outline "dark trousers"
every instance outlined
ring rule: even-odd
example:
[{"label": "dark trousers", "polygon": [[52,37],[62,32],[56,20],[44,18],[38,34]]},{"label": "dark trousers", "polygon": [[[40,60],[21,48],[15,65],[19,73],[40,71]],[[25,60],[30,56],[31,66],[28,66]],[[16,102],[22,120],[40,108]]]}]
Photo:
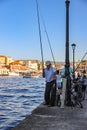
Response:
[{"label": "dark trousers", "polygon": [[56,95],[56,80],[52,80],[54,81],[48,82],[46,84],[45,93],[44,97],[45,95],[45,101],[48,106],[49,103],[52,107],[53,106],[55,105]]},{"label": "dark trousers", "polygon": [[82,85],[82,91],[86,91],[86,85]]}]

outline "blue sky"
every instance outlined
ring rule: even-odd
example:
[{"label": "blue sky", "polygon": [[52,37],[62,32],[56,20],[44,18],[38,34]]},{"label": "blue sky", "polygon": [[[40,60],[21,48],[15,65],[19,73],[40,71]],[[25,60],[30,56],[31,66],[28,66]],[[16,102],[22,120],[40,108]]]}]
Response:
[{"label": "blue sky", "polygon": [[[41,60],[41,56],[40,45],[38,27],[37,17],[36,6],[36,0],[0,0],[0,55],[2,55],[11,56],[14,60],[21,59],[37,59]],[[53,60],[52,57],[46,35],[42,20],[42,17],[45,23],[47,31],[50,41],[51,45],[54,55],[56,61],[65,61],[65,42],[66,22],[65,24],[66,18],[66,11],[65,0],[38,0],[40,19],[41,32],[42,38],[43,50],[44,60]],[[75,59],[76,61],[81,60],[81,59],[87,50],[87,0],[71,0],[69,8],[70,14],[69,23],[70,21],[69,28],[69,35],[70,61],[72,61],[72,51],[71,44],[74,43],[76,44],[75,55]],[[87,56],[84,58],[87,59]]]}]

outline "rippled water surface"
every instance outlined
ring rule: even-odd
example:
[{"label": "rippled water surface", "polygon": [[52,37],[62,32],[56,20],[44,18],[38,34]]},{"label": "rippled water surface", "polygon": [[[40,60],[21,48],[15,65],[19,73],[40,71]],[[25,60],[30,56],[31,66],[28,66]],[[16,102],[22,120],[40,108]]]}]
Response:
[{"label": "rippled water surface", "polygon": [[36,108],[42,101],[43,103],[44,95],[44,83],[45,83],[43,78],[31,78],[15,77],[0,77],[0,130],[9,130],[13,127],[18,124],[27,116],[31,114],[32,110]]}]

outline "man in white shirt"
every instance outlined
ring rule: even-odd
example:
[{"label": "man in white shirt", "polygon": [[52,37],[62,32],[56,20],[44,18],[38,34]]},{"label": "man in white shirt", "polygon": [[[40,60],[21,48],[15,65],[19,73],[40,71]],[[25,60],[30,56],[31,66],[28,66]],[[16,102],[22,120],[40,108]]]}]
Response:
[{"label": "man in white shirt", "polygon": [[56,95],[56,69],[51,66],[51,62],[50,61],[46,61],[46,67],[43,72],[44,72],[43,77],[45,77],[46,81],[45,94],[44,93],[45,103],[46,105],[53,106],[55,105]]}]

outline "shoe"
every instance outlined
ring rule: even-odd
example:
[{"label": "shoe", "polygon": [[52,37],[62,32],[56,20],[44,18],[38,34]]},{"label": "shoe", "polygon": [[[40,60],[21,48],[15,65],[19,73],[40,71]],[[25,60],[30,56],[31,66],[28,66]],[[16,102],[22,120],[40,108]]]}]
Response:
[{"label": "shoe", "polygon": [[56,105],[50,105],[49,103],[48,107],[54,107]]},{"label": "shoe", "polygon": [[64,107],[65,106],[61,106],[59,107],[63,109]]}]

